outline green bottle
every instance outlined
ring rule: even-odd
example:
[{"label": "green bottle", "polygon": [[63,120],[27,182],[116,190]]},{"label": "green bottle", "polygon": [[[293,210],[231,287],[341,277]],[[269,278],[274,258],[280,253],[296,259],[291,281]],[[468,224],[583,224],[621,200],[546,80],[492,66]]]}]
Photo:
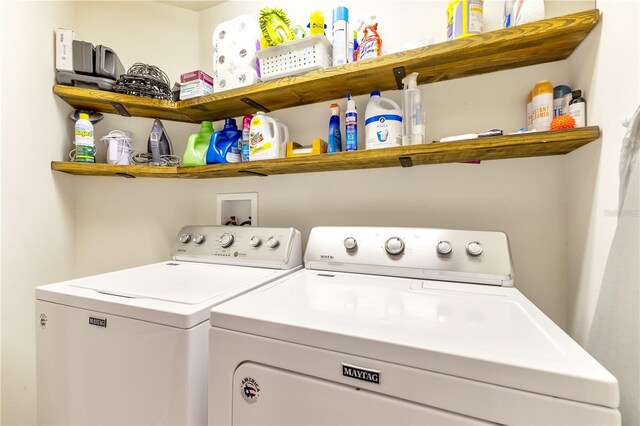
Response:
[{"label": "green bottle", "polygon": [[211,121],[203,121],[199,132],[190,136],[188,140],[183,159],[183,166],[187,167],[194,166],[206,165],[206,156],[210,140],[210,138],[214,131]]}]

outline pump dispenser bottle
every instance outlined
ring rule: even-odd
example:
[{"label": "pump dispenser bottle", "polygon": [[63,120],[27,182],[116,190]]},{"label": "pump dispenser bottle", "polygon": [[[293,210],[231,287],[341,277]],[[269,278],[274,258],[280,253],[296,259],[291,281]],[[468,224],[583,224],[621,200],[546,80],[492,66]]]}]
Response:
[{"label": "pump dispenser bottle", "polygon": [[403,120],[402,143],[403,146],[423,144],[425,133],[425,124],[424,115],[422,111],[422,96],[421,89],[417,88],[417,80],[418,72],[413,72],[402,79],[404,86],[402,104]]}]

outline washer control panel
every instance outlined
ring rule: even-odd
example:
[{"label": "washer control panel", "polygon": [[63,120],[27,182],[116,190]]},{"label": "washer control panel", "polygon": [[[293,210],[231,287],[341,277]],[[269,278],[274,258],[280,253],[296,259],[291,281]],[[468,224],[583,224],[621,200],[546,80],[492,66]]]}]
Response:
[{"label": "washer control panel", "polygon": [[392,276],[508,286],[513,285],[512,265],[507,235],[501,232],[455,230],[424,228],[357,227],[316,227],[311,232],[304,259],[305,266],[309,269],[316,269],[375,274]]},{"label": "washer control panel", "polygon": [[179,233],[173,246],[172,255],[175,260],[194,261],[210,263],[219,263],[250,266],[269,267],[284,269],[301,265],[302,261],[301,233],[293,228],[240,227],[236,226],[185,226]]}]

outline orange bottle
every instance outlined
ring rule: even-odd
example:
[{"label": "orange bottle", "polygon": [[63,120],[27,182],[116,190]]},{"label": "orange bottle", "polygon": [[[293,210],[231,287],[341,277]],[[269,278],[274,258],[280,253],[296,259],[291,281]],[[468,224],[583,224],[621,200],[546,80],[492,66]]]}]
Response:
[{"label": "orange bottle", "polygon": [[532,129],[539,131],[548,131],[550,128],[550,124],[553,118],[553,85],[547,79],[536,83],[532,91]]}]

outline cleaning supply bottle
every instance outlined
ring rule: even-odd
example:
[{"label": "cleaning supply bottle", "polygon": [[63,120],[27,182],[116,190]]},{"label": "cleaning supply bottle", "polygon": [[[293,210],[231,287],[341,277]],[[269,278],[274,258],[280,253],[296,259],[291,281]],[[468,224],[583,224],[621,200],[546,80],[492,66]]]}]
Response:
[{"label": "cleaning supply bottle", "polygon": [[366,149],[373,149],[400,146],[402,141],[402,111],[400,106],[396,103],[389,99],[380,97],[380,91],[373,91],[371,94],[365,113],[365,129]]},{"label": "cleaning supply bottle", "polygon": [[526,130],[529,131],[532,129],[533,119],[532,95],[533,92],[534,91],[530,90],[527,96],[526,115]]},{"label": "cleaning supply bottle", "polygon": [[352,95],[347,94],[347,107],[345,115],[345,151],[353,151],[357,150],[358,144],[357,128],[358,116],[355,101],[351,96]]},{"label": "cleaning supply bottle", "polygon": [[582,95],[582,90],[574,90],[572,93],[572,99],[569,104],[568,111],[569,115],[573,117],[575,121],[575,127],[577,128],[586,126],[586,102]]},{"label": "cleaning supply bottle", "polygon": [[331,112],[332,114],[330,118],[329,124],[328,135],[328,147],[327,152],[330,153],[338,152],[342,151],[342,143],[340,127],[340,110],[339,105],[334,103],[330,105]]},{"label": "cleaning supply bottle", "polygon": [[550,124],[553,118],[553,85],[547,79],[539,82],[534,86],[532,94],[532,129],[539,131],[548,131],[550,128]]},{"label": "cleaning supply bottle", "polygon": [[79,118],[75,123],[74,131],[75,135],[74,143],[76,147],[75,160],[77,162],[82,162],[95,163],[94,127],[93,126],[89,119],[89,115],[86,113],[80,113]]},{"label": "cleaning supply bottle", "polygon": [[349,13],[347,8],[340,6],[333,10],[332,42],[333,46],[332,59],[332,65],[335,66],[342,65],[352,61],[349,60],[349,46],[352,35],[349,30]]},{"label": "cleaning supply bottle", "polygon": [[203,121],[199,132],[190,136],[188,140],[185,152],[183,158],[183,166],[187,167],[205,165],[207,164],[207,153],[209,146],[210,137],[214,131],[211,121]]},{"label": "cleaning supply bottle", "polygon": [[310,35],[325,35],[325,31],[326,26],[323,11],[313,11],[310,16],[310,21],[308,25]]},{"label": "cleaning supply bottle", "polygon": [[402,105],[403,121],[402,146],[412,145],[416,145],[424,143],[425,126],[424,121],[424,116],[422,110],[422,92],[417,86],[417,79],[418,73],[414,72],[401,79],[404,86]]},{"label": "cleaning supply bottle", "polygon": [[553,116],[554,118],[558,116],[568,114],[569,104],[572,98],[572,92],[571,88],[565,85],[559,85],[554,87],[553,110]]},{"label": "cleaning supply bottle", "polygon": [[249,141],[250,135],[250,129],[251,121],[254,116],[250,114],[246,114],[243,118],[242,125],[242,130],[241,153],[241,161],[244,162],[250,161],[250,154],[249,156],[250,145]]},{"label": "cleaning supply bottle", "polygon": [[284,124],[266,115],[260,111],[255,115],[251,121],[250,130],[250,161],[259,160],[282,158],[286,157],[286,144],[289,139],[288,127]]},{"label": "cleaning supply bottle", "polygon": [[451,0],[447,7],[447,39],[450,40],[482,34],[483,30],[483,0]]},{"label": "cleaning supply bottle", "polygon": [[240,153],[238,149],[238,141],[242,139],[242,131],[237,128],[235,119],[231,118],[227,118],[222,130],[215,132],[211,135],[208,149],[206,155],[206,164],[231,163],[235,163],[240,162]]}]

